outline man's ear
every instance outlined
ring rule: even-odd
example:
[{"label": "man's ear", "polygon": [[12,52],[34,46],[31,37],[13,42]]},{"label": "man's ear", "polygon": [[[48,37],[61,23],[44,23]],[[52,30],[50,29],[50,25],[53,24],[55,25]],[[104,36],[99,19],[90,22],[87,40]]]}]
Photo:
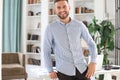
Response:
[{"label": "man's ear", "polygon": [[71,10],[70,5],[69,6],[69,10]]}]

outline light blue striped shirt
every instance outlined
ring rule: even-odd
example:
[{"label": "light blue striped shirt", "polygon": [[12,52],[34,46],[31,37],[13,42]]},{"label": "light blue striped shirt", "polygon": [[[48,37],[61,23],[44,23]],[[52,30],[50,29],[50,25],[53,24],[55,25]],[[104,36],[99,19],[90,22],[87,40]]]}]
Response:
[{"label": "light blue striped shirt", "polygon": [[97,50],[96,45],[89,33],[87,28],[86,27],[82,22],[73,19],[72,18],[70,22],[66,24],[58,20],[48,25],[45,31],[43,42],[42,48],[43,46],[42,52],[44,53],[42,53],[44,60],[45,65],[48,71],[49,72],[53,71],[51,59],[51,49],[52,47],[55,54],[56,66],[56,70],[68,75],[75,75],[75,68],[76,68],[82,73],[86,70],[87,66],[87,64],[84,56],[82,50],[81,42],[80,39],[83,38],[86,42],[89,48],[89,50],[91,57],[91,62],[95,62],[96,63]]}]

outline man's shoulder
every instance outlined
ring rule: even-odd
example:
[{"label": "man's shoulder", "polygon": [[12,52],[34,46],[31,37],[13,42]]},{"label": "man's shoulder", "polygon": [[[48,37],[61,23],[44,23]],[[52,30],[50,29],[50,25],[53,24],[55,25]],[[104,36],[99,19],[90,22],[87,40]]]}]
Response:
[{"label": "man's shoulder", "polygon": [[81,21],[76,19],[72,19],[72,24],[80,26],[84,23]]},{"label": "man's shoulder", "polygon": [[53,22],[49,23],[49,26],[52,26],[57,25],[57,21],[51,21]]},{"label": "man's shoulder", "polygon": [[80,28],[84,28],[85,26],[83,22],[84,21],[76,20],[78,19],[74,19],[72,20],[73,24],[74,25]]},{"label": "man's shoulder", "polygon": [[82,22],[82,21],[75,19],[73,19],[73,22],[76,23],[81,24]]}]

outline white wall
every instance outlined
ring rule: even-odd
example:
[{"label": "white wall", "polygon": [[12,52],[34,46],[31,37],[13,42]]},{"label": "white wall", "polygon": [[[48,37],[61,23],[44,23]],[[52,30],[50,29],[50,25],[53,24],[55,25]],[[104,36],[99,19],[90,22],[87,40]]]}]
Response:
[{"label": "white wall", "polygon": [[25,54],[26,50],[26,40],[27,38],[26,33],[27,29],[26,28],[26,14],[27,16],[26,8],[27,4],[26,6],[27,2],[27,0],[25,0],[23,1],[22,12],[22,28],[21,32],[22,30],[21,34],[22,38],[21,36],[21,52]]},{"label": "white wall", "polygon": [[[107,16],[109,16],[110,20],[111,18],[113,22],[115,18],[115,0],[95,0],[95,14],[96,18],[100,20],[107,19]],[[106,1],[106,5],[105,3]]]},{"label": "white wall", "polygon": [[104,10],[105,6],[105,0],[95,0],[95,8],[94,6],[95,12],[95,17],[100,20],[103,20],[105,16],[105,8]]},{"label": "white wall", "polygon": [[[107,0],[107,11],[109,18],[115,26],[115,0]],[[111,51],[113,52],[109,52],[109,60],[112,61],[110,62],[114,64],[115,60],[115,51]]]},{"label": "white wall", "polygon": [[115,0],[107,0],[107,13],[108,11],[109,18],[113,23],[114,25],[115,23]]},{"label": "white wall", "polygon": [[107,0],[107,11],[109,14],[110,18],[115,18],[115,0]]}]

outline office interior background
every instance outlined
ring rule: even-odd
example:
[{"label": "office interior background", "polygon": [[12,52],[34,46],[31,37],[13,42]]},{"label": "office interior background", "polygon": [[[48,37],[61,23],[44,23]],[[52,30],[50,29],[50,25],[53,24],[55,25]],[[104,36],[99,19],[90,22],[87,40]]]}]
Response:
[{"label": "office interior background", "polygon": [[[46,26],[51,22],[57,19],[57,17],[54,12],[53,7],[54,5],[53,0],[1,0],[0,3],[0,45],[0,52],[20,52],[24,54],[25,54],[26,58],[25,61],[26,65],[26,69],[28,73],[28,78],[29,76],[38,77],[36,78],[37,80],[39,75],[40,75],[39,69],[41,65],[41,54],[40,56],[41,45],[43,34]],[[70,16],[73,18],[78,19],[78,20],[87,22],[87,24],[90,24],[91,23],[94,16],[100,21],[109,19],[114,25],[116,30],[116,32],[114,38],[115,43],[115,47],[113,51],[109,52],[109,59],[111,64],[120,65],[120,37],[119,39],[120,31],[120,22],[119,24],[120,18],[120,1],[118,0],[69,0],[70,8],[71,6]],[[17,15],[11,15],[14,11],[14,9],[17,13]],[[87,48],[85,47],[87,46],[84,41],[83,42],[83,48]],[[10,19],[13,18],[20,20],[20,22],[18,21],[14,21],[14,19]],[[7,6],[13,5],[11,4],[16,4],[12,6],[11,7],[11,8]],[[8,21],[6,20],[8,19],[13,20],[13,21]],[[6,17],[11,17],[9,16],[16,16],[14,17],[8,18]],[[10,35],[14,35],[12,37],[10,40]],[[19,28],[15,30],[11,30],[15,28]],[[15,27],[11,28],[9,28],[13,26]],[[53,57],[55,56],[53,55],[52,55]],[[9,32],[4,32],[7,31]],[[19,31],[19,35],[18,33]]]}]

